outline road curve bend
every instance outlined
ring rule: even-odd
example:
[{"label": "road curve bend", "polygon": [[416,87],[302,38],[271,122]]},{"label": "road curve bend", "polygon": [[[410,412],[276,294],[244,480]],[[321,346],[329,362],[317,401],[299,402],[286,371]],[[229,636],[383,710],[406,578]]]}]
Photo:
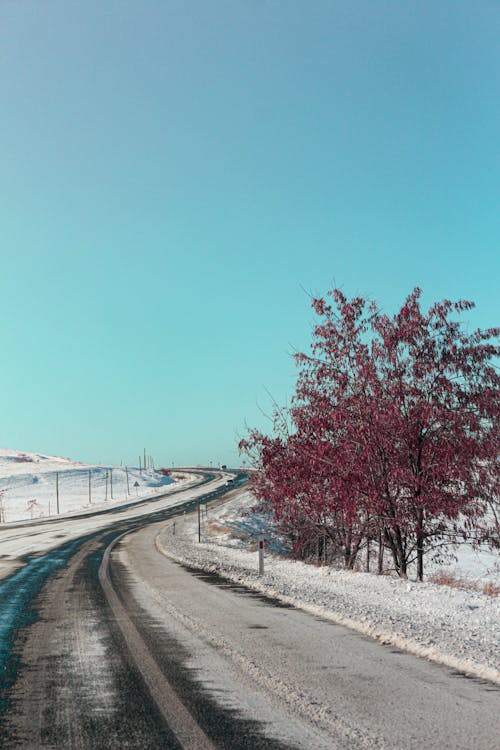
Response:
[{"label": "road curve bend", "polygon": [[169,539],[173,532],[172,520],[195,508],[201,493],[210,501],[227,489],[220,479],[218,485],[199,488],[179,505],[150,508],[150,512],[114,517],[103,527],[92,529],[26,562],[15,575],[0,583],[0,598],[7,593],[9,581],[19,583],[8,591],[9,602],[26,590],[32,597],[9,636],[0,692],[0,748],[59,748],[79,750],[135,748],[173,750],[335,750],[371,748],[398,750],[490,750],[497,745],[499,688],[457,674],[270,599],[214,575],[187,568],[168,558]]}]

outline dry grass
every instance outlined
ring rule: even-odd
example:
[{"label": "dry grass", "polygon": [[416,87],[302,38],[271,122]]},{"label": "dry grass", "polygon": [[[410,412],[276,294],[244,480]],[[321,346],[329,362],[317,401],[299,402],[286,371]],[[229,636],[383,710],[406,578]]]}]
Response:
[{"label": "dry grass", "polygon": [[209,520],[207,524],[206,529],[206,535],[226,534],[230,532],[231,530],[229,526],[223,525],[213,520]]},{"label": "dry grass", "polygon": [[451,573],[439,572],[428,578],[428,581],[440,585],[444,585],[455,588],[466,590],[481,592],[489,596],[495,597],[500,595],[500,587],[491,582],[489,582],[483,585],[479,583],[463,577],[455,576]]},{"label": "dry grass", "polygon": [[497,586],[491,582],[489,582],[484,585],[482,589],[483,593],[489,596],[495,596],[493,597],[500,595],[500,586]]}]

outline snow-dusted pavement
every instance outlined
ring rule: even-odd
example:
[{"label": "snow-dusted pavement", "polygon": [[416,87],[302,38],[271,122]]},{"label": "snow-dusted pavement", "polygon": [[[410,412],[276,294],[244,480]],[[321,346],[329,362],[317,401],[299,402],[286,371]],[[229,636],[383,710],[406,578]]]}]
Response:
[{"label": "snow-dusted pavement", "polygon": [[[169,561],[169,551],[182,523],[176,522],[175,538],[172,523],[145,527],[118,541],[110,556],[110,577],[123,605],[117,618],[127,634],[127,612],[145,642],[152,641],[159,674],[149,675],[149,668],[141,666],[159,703],[172,686],[188,711],[187,723],[193,721],[201,731],[196,747],[213,748],[284,750],[360,750],[364,748],[447,750],[491,750],[497,740],[499,691],[488,682],[466,679],[463,675],[376,642],[321,618],[261,595],[216,574],[192,570]],[[186,740],[185,748],[195,747]]]},{"label": "snow-dusted pavement", "polygon": [[[209,507],[207,517],[202,513],[202,535],[213,540],[199,543],[195,496],[227,483],[223,475],[207,485],[95,516],[42,521],[0,529],[0,546],[21,569],[0,584],[0,663],[0,746],[83,750],[131,748],[173,750],[355,750],[369,747],[390,750],[492,750],[498,735],[498,688],[487,681],[469,678],[370,639],[337,624],[339,608],[356,595],[347,578],[335,594],[335,576],[288,561],[268,558],[266,576],[259,580],[255,573],[256,555],[238,548],[254,519],[241,519],[238,511],[249,495],[236,488],[229,504]],[[170,557],[197,560],[204,571],[181,566]],[[43,555],[18,560],[28,544]],[[188,500],[175,518],[174,504]],[[363,630],[367,623],[356,621],[351,626]],[[261,587],[266,597],[250,590]],[[227,577],[207,572],[215,568]],[[373,604],[372,614],[384,609]]]},{"label": "snow-dusted pavement", "polygon": [[217,472],[194,477],[179,486],[171,485],[162,496],[101,511],[98,515],[80,514],[76,516],[3,526],[0,530],[0,546],[3,578],[0,582],[0,748],[20,747],[40,750],[45,747],[84,750],[135,748],[169,748],[179,750],[179,744],[162,718],[132,663],[138,656],[127,651],[114,616],[99,581],[99,566],[108,545],[122,535],[180,512],[175,506],[183,503],[186,511],[195,508],[198,497],[224,490],[228,476]]},{"label": "snow-dusted pavement", "polygon": [[241,519],[240,512],[253,502],[248,492],[228,504],[209,510],[208,517],[203,519],[203,543],[197,544],[197,520],[189,517],[176,525],[176,534],[166,534],[161,538],[171,557],[210,572],[216,572],[234,581],[323,617],[335,623],[344,624],[357,631],[417,655],[423,656],[459,671],[500,684],[500,597],[488,596],[479,591],[461,589],[429,583],[418,583],[385,576],[335,570],[292,561],[276,555],[266,555],[264,578],[259,578],[257,552],[247,550],[257,529],[252,526],[252,518]]}]

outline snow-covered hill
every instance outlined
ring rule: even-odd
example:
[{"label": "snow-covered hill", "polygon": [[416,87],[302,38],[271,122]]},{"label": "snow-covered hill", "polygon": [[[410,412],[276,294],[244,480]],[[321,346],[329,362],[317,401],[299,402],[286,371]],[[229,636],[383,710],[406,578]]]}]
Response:
[{"label": "snow-covered hill", "polygon": [[164,486],[172,483],[173,479],[151,470],[141,472],[135,468],[89,465],[66,458],[0,448],[0,522],[7,523],[22,520],[56,515],[59,502],[59,514],[65,514],[100,505],[127,501],[148,495]]}]

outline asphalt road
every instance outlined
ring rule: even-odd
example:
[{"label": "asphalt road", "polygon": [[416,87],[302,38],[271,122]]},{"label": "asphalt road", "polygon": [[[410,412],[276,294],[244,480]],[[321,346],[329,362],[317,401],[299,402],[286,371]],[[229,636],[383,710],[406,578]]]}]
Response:
[{"label": "asphalt road", "polygon": [[[155,732],[155,704],[151,705],[149,692],[132,659],[123,656],[125,645],[99,581],[99,570],[106,548],[121,534],[151,522],[159,522],[197,506],[197,501],[212,501],[225,491],[226,476],[202,471],[197,486],[185,485],[156,498],[106,510],[94,515],[85,514],[30,524],[10,524],[0,529],[0,557],[4,567],[0,582],[0,748],[63,748],[180,747],[161,716]],[[106,710],[110,698],[99,679],[102,670],[112,677],[104,685],[114,684],[114,706],[122,706],[111,721]]]},{"label": "asphalt road", "polygon": [[260,750],[362,748],[490,750],[499,746],[499,690],[490,684],[467,678],[366,639],[355,633],[263,597],[215,576],[188,570],[166,557],[171,526],[157,516],[154,522],[124,520],[58,551],[58,567],[33,596],[31,605],[12,637],[0,698],[0,748],[111,748],[183,748],[191,750]]}]

